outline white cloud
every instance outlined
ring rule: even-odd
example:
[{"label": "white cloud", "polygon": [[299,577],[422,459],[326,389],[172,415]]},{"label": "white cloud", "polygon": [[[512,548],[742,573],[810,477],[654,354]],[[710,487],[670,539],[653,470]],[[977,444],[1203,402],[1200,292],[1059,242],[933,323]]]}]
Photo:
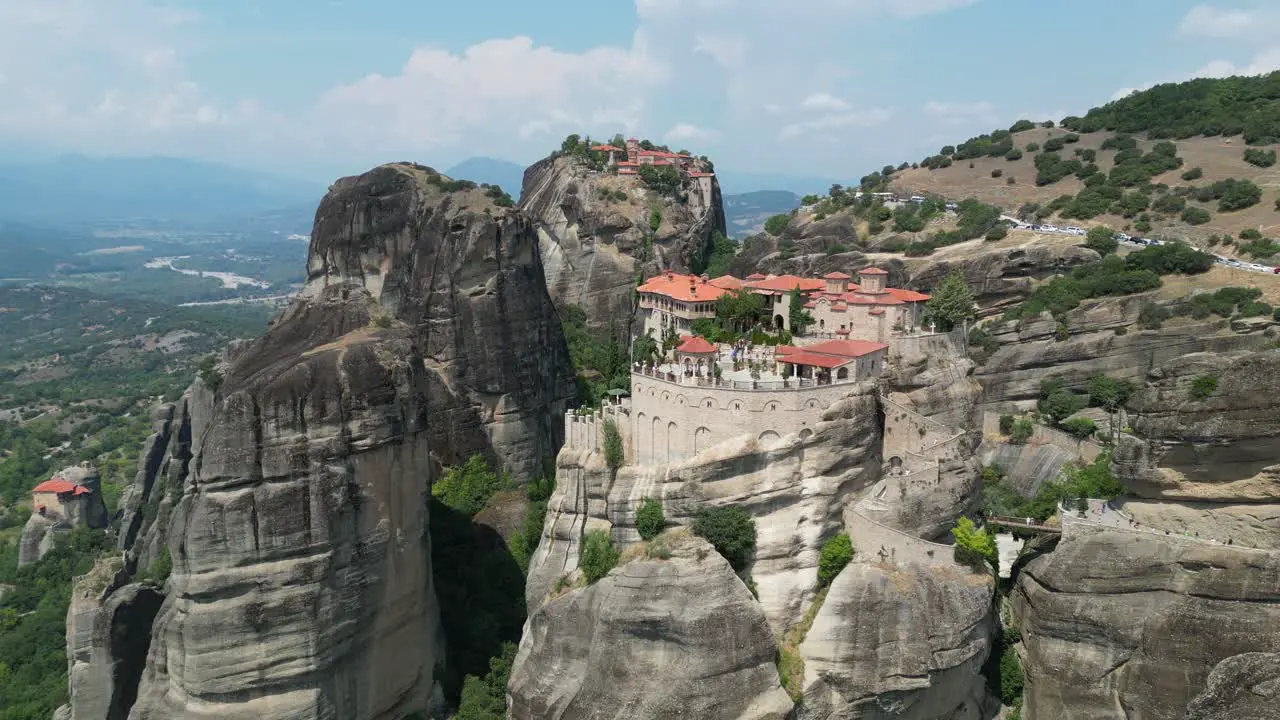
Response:
[{"label": "white cloud", "polygon": [[828,131],[855,127],[868,128],[883,125],[893,118],[894,114],[892,109],[876,107],[869,110],[825,115],[818,118],[796,122],[783,126],[779,132],[779,139],[790,140],[816,134],[824,134]]},{"label": "white cloud", "polygon": [[676,124],[663,135],[663,140],[668,143],[705,141],[717,135],[714,131],[702,128],[690,123],[681,122]]},{"label": "white cloud", "polygon": [[732,36],[718,35],[697,35],[695,39],[694,52],[706,54],[711,57],[721,66],[728,69],[735,69],[743,65],[747,54],[747,42],[745,38]]},{"label": "white cloud", "polygon": [[[646,93],[667,79],[664,65],[648,55],[640,38],[631,48],[600,46],[581,53],[568,53],[537,45],[528,37],[484,41],[457,54],[428,46],[414,51],[399,73],[389,76],[374,74],[349,84],[334,87],[323,95],[317,114],[333,133],[350,141],[380,145],[389,150],[430,150],[485,135],[521,118],[524,135],[559,129],[589,131],[634,130],[642,118]],[[371,122],[378,131],[369,133]]]},{"label": "white cloud", "polygon": [[1280,45],[1259,51],[1249,62],[1238,65],[1230,61],[1221,59],[1212,61],[1192,74],[1187,78],[1196,77],[1227,77],[1235,75],[1242,75],[1246,76],[1266,74],[1280,69]]},{"label": "white cloud", "polygon": [[1280,11],[1258,8],[1249,10],[1221,8],[1210,5],[1199,5],[1192,8],[1182,20],[1177,33],[1182,36],[1222,39],[1236,39],[1274,33],[1276,24],[1280,19]]},{"label": "white cloud", "polygon": [[833,112],[837,112],[846,110],[850,107],[847,102],[828,93],[824,92],[820,92],[811,95],[804,99],[801,106],[806,110]]}]

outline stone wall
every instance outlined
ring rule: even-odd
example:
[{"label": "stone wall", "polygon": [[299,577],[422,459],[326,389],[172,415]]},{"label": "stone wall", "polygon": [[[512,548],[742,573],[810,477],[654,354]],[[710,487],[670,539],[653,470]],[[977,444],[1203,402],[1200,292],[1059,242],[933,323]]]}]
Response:
[{"label": "stone wall", "polygon": [[691,458],[718,443],[744,435],[763,441],[767,445],[792,434],[811,435],[827,408],[851,392],[856,383],[841,383],[800,388],[760,390],[685,385],[640,374],[632,374],[631,423],[635,462],[642,465],[665,464]]},{"label": "stone wall", "polygon": [[911,564],[942,567],[955,567],[953,546],[932,542],[909,535],[872,520],[851,506],[846,509],[844,518],[846,531],[849,535],[857,556],[868,562],[878,562],[901,566]]},{"label": "stone wall", "polygon": [[956,429],[926,417],[911,409],[886,397],[882,397],[881,401],[885,416],[884,433],[884,457],[888,460],[894,457],[900,458],[909,465],[911,457],[938,460],[955,456],[960,451],[959,442],[962,436]]}]

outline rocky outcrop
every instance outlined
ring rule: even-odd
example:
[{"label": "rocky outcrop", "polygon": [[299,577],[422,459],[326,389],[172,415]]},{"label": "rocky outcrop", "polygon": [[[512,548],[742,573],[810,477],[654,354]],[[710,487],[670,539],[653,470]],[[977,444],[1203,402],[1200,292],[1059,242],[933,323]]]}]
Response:
[{"label": "rocky outcrop", "polygon": [[[710,251],[714,235],[727,232],[719,184],[713,176],[705,188],[694,180],[688,180],[675,197],[666,197],[648,189],[641,178],[592,170],[572,155],[555,154],[529,167],[525,173],[520,207],[537,228],[547,287],[556,303],[578,305],[586,311],[588,323],[598,326],[627,324],[632,314],[633,290],[638,274],[653,275],[663,270],[686,271]],[[650,229],[655,215],[659,221],[657,231]]]},{"label": "rocky outcrop", "polygon": [[1246,653],[1225,659],[1210,672],[1206,689],[1192,701],[1188,709],[1187,720],[1274,720],[1280,717],[1280,653]]},{"label": "rocky outcrop", "polygon": [[698,511],[709,506],[739,506],[752,514],[759,529],[755,557],[749,570],[765,613],[776,631],[798,620],[812,598],[821,543],[839,531],[844,507],[879,479],[881,440],[875,385],[869,383],[850,386],[850,395],[832,405],[811,435],[802,438],[793,433],[766,449],[752,435],[726,441],[676,465],[625,466],[612,473],[600,453],[565,449],[558,459],[556,490],[550,500],[544,535],[530,566],[526,593],[530,609],[539,607],[560,577],[577,566],[578,543],[585,531],[610,528],[616,541],[626,544],[640,539],[634,528],[635,513],[646,496],[662,501],[668,523],[690,525]]},{"label": "rocky outcrop", "polygon": [[34,512],[28,519],[23,528],[19,541],[17,562],[20,567],[36,562],[53,549],[55,539],[58,534],[67,532],[71,528],[66,523]]},{"label": "rocky outcrop", "polygon": [[58,537],[76,527],[105,528],[109,522],[107,510],[102,494],[100,477],[96,468],[86,462],[78,465],[67,467],[52,475],[51,480],[63,481],[88,490],[88,494],[76,495],[58,495],[58,500],[50,502],[57,507],[42,507],[34,508],[24,527],[19,540],[18,567],[36,562],[55,548]]},{"label": "rocky outcrop", "polygon": [[126,584],[129,577],[118,557],[99,561],[91,573],[77,580],[67,615],[68,677],[71,700],[69,717],[75,720],[126,720],[135,700],[151,640],[152,624],[164,598],[158,588],[150,584]]},{"label": "rocky outcrop", "polygon": [[1135,325],[1142,306],[1152,300],[1149,294],[1089,300],[1065,315],[1065,337],[1059,331],[1059,322],[1045,313],[1039,318],[997,323],[988,329],[1000,346],[974,373],[983,387],[982,408],[998,412],[1032,408],[1039,395],[1040,381],[1050,376],[1061,376],[1069,386],[1083,387],[1090,376],[1101,374],[1142,383],[1148,371],[1165,365],[1185,355],[1206,351],[1226,352],[1258,348],[1267,341],[1261,334],[1233,334],[1227,321],[1179,319],[1157,330],[1147,330]]},{"label": "rocky outcrop", "polygon": [[774,661],[777,650],[769,625],[745,584],[710,545],[684,531],[668,532],[653,544],[667,549],[622,564],[592,586],[574,589],[547,602],[530,616],[512,671],[509,687],[509,716],[515,720],[588,720],[684,717],[712,720],[783,720],[793,707],[780,685]]},{"label": "rocky outcrop", "polygon": [[[336,182],[318,209],[308,260],[308,285],[261,340],[232,352],[208,404],[193,401],[174,417],[189,417],[189,459],[181,460],[185,420],[160,428],[176,451],[160,457],[182,484],[165,533],[173,567],[131,718],[397,718],[431,709],[443,640],[433,586],[426,497],[437,468],[482,452],[523,480],[559,445],[565,401],[573,392],[565,343],[544,285],[534,229],[518,212],[495,206],[486,192],[459,186],[422,165],[396,164]],[[128,506],[158,502],[161,470]],[[157,459],[154,446],[144,459],[144,470]]]},{"label": "rocky outcrop", "polygon": [[1246,653],[1274,651],[1280,644],[1280,557],[1271,552],[1230,547],[1176,537],[1124,530],[1104,530],[1061,541],[1055,551],[1031,561],[1022,569],[1012,601],[1023,642],[1021,654],[1027,681],[1024,712],[1027,717],[1096,718],[1144,717],[1153,720],[1182,720],[1192,700],[1205,691],[1220,699],[1223,691],[1212,691],[1211,672],[1225,660]]},{"label": "rocky outcrop", "polygon": [[978,574],[956,565],[874,564],[873,548],[856,548],[863,558],[847,566],[833,582],[800,649],[805,671],[804,694],[805,717],[817,720],[978,720],[989,716],[992,705],[981,670],[989,655],[995,620],[993,609],[994,582],[988,573]]}]

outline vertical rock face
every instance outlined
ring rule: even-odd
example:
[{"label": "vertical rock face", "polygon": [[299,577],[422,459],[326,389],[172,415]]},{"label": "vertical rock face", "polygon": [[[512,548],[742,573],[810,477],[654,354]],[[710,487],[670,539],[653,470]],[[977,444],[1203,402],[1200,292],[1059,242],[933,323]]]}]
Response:
[{"label": "vertical rock face", "polygon": [[670,557],[627,561],[590,587],[571,590],[545,604],[529,618],[509,683],[510,717],[516,720],[590,720],[688,717],[703,720],[784,720],[793,706],[780,684],[774,661],[776,646],[763,612],[728,564],[709,544],[680,530],[663,537]]},{"label": "vertical rock face", "polygon": [[75,720],[126,720],[136,698],[151,639],[152,624],[164,597],[157,587],[145,584],[121,584],[128,578],[117,557],[100,561],[90,574],[78,581],[69,607],[67,620],[68,668],[71,717]]},{"label": "vertical rock face", "polygon": [[[993,628],[993,581],[989,574],[977,574],[953,564],[881,566],[861,559],[847,566],[833,582],[800,650],[805,663],[805,717],[817,720],[980,720],[989,704],[981,669],[988,656]],[[874,548],[857,548],[869,560]]]},{"label": "vertical rock face", "polygon": [[1192,699],[1206,689],[1210,672],[1226,658],[1250,652],[1269,652],[1280,646],[1280,560],[1271,552],[1235,548],[1117,529],[1062,541],[1053,553],[1033,560],[1022,570],[1012,601],[1023,640],[1024,668],[1027,680],[1025,712],[1029,718],[1143,718],[1149,720],[1182,720]]},{"label": "vertical rock face", "polygon": [[[725,219],[718,181],[709,177],[709,193],[697,183],[689,180],[673,199],[648,190],[642,179],[589,170],[573,157],[555,154],[526,169],[520,206],[537,227],[548,288],[556,303],[582,306],[590,323],[599,326],[629,321],[632,311],[633,290],[638,272],[652,274],[665,269],[687,271],[697,258],[706,256],[715,233],[725,234]],[[656,232],[650,228],[655,209],[660,219]]]},{"label": "vertical rock face", "polygon": [[184,422],[161,429],[174,452],[144,454],[149,483],[126,508],[169,501],[157,493],[166,465],[180,488],[165,532],[148,533],[145,519],[133,520],[135,553],[147,537],[167,536],[173,568],[131,718],[302,719],[394,720],[432,706],[435,665],[443,658],[429,547],[426,496],[434,469],[478,452],[499,461],[520,479],[557,448],[566,398],[573,392],[565,343],[546,291],[532,228],[518,213],[495,206],[484,192],[461,186],[421,166],[400,164],[336,182],[319,207],[308,262],[308,285],[260,341],[236,352],[215,395],[195,386],[209,401],[188,403]]},{"label": "vertical rock face", "polygon": [[526,593],[530,609],[539,607],[560,576],[577,566],[579,540],[585,531],[610,528],[616,541],[630,543],[640,539],[634,528],[635,514],[645,497],[661,500],[669,523],[689,525],[702,508],[732,505],[743,508],[756,519],[758,537],[751,573],[766,615],[776,632],[799,620],[812,596],[821,542],[840,531],[843,507],[875,482],[879,474],[881,441],[874,384],[851,385],[850,395],[832,405],[811,436],[785,436],[777,446],[764,449],[753,436],[724,443],[676,465],[621,467],[614,476],[599,453],[586,453],[566,448],[558,459],[557,487],[550,501],[544,537],[531,561]]}]

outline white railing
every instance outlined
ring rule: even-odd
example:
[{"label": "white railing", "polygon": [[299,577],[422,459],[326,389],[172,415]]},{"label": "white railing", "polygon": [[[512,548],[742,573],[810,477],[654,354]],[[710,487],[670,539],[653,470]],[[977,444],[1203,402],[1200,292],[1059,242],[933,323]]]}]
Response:
[{"label": "white railing", "polygon": [[853,378],[825,381],[795,377],[789,379],[765,381],[751,380],[727,380],[710,377],[667,372],[644,367],[633,369],[632,374],[676,385],[751,391],[771,391],[814,388],[838,385],[854,384],[860,381]]}]

